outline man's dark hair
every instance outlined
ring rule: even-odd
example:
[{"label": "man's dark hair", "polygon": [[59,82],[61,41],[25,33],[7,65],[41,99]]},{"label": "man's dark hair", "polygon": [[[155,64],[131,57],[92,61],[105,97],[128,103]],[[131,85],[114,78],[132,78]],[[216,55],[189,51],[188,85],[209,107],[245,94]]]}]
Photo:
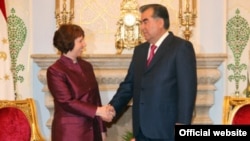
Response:
[{"label": "man's dark hair", "polygon": [[158,4],[146,4],[148,5],[144,5],[139,8],[140,12],[142,13],[147,10],[147,9],[152,8],[154,12],[152,16],[154,18],[162,18],[164,21],[164,25],[165,29],[168,29],[170,25],[170,23],[168,11],[166,7],[162,5]]}]

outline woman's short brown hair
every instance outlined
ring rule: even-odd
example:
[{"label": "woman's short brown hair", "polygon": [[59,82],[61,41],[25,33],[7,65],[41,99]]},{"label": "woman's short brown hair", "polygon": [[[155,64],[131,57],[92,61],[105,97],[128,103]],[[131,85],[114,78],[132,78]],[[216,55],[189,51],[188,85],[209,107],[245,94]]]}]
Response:
[{"label": "woman's short brown hair", "polygon": [[83,36],[83,37],[85,36],[84,33],[83,29],[79,26],[74,24],[62,24],[59,28],[59,29],[55,31],[53,41],[53,45],[62,53],[67,53],[69,51],[73,50],[74,46],[74,42],[76,38]]}]

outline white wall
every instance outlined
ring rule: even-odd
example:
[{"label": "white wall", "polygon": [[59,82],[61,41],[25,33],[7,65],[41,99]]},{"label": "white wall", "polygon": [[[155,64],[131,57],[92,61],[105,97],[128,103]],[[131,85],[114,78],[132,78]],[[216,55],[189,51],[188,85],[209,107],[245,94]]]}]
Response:
[{"label": "white wall", "polygon": [[[52,40],[54,32],[56,28],[55,20],[54,15],[54,1],[52,0],[35,0],[37,1],[32,1],[32,14],[33,12],[32,21],[33,25],[32,38],[33,43],[32,41],[33,54],[51,54],[55,53],[55,51],[52,44]],[[37,105],[39,109],[40,107],[39,115],[41,123],[40,123],[43,134],[47,137],[51,136],[50,135],[50,132],[47,127],[46,123],[49,117],[49,112],[45,106],[44,103],[44,94],[42,91],[43,87],[42,83],[38,80],[38,71],[41,69],[33,62],[32,63],[33,72],[32,75],[33,87],[32,85],[33,90],[33,94],[34,98],[38,104]]]},{"label": "white wall", "polygon": [[[226,20],[226,12],[227,0],[219,0],[221,1],[215,0],[200,0],[199,12],[200,14],[198,18],[199,22],[199,33],[200,52],[203,53],[226,53],[226,42],[225,38]],[[217,91],[215,92],[214,99],[214,104],[211,108],[209,113],[212,120],[214,124],[221,124],[222,119],[222,115],[223,97],[226,93],[226,78],[225,69],[226,62],[224,62],[219,68],[221,75],[222,79],[219,80],[216,84]]]}]

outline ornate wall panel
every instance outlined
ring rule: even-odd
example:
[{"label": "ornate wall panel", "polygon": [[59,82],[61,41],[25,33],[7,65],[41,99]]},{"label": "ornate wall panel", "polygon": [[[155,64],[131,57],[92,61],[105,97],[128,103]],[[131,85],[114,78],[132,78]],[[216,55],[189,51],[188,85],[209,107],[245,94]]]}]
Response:
[{"label": "ornate wall panel", "polygon": [[249,76],[249,60],[250,28],[250,13],[249,9],[250,1],[246,0],[236,1],[238,0],[230,0],[229,2],[228,0],[227,14],[228,12],[227,18],[226,29],[227,27],[226,38],[227,45],[228,51],[228,57],[229,55],[227,66],[228,74],[226,80],[227,78],[227,84],[228,88],[227,89],[228,91],[226,95],[235,95],[243,97],[246,97],[246,92],[250,92],[247,88],[248,86],[250,89]]},{"label": "ornate wall panel", "polygon": [[[86,54],[110,54],[110,52],[114,54],[116,53],[115,42],[115,35],[118,27],[117,22],[119,21],[120,11],[120,7],[122,0],[82,0],[75,0],[75,14],[73,22],[82,26],[86,33],[86,41],[88,45],[85,51]],[[159,3],[164,5],[167,7],[170,17],[170,30],[174,32],[174,34],[183,37],[183,34],[179,26],[178,11],[179,5],[177,0],[131,0],[138,2],[139,6],[146,4],[153,3]],[[197,37],[196,33],[194,33],[190,39],[194,44],[198,40],[195,40]],[[124,50],[122,54],[131,54],[133,50]],[[195,45],[197,51],[198,51],[199,46]],[[109,47],[104,50],[103,47]]]}]

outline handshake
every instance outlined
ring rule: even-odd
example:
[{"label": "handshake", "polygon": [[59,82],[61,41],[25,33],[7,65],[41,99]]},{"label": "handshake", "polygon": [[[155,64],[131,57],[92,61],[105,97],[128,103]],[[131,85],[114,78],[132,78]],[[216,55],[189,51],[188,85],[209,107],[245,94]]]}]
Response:
[{"label": "handshake", "polygon": [[102,119],[103,120],[107,122],[111,122],[115,116],[116,114],[114,107],[112,105],[108,104],[109,105],[105,105],[101,107],[99,107],[97,108],[96,115],[101,117]]},{"label": "handshake", "polygon": [[[114,107],[112,105],[108,104],[109,105],[105,105],[101,107],[99,107],[97,108],[96,115],[101,117],[103,121],[110,122],[112,121],[116,114]],[[135,138],[133,138],[129,141],[136,141]]]}]

